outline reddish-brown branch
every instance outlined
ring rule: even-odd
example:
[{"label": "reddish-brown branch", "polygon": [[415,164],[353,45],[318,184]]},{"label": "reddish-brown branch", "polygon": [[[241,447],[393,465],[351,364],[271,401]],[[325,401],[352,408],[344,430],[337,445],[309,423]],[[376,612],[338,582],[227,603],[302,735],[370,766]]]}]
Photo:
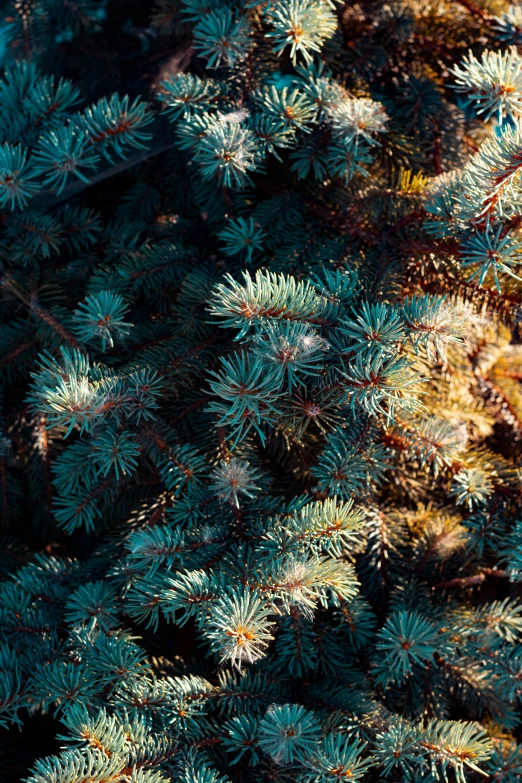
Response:
[{"label": "reddish-brown branch", "polygon": [[16,360],[20,354],[32,347],[36,345],[36,340],[32,340],[21,344],[7,354],[0,358],[0,367],[4,367]]},{"label": "reddish-brown branch", "polygon": [[456,3],[466,9],[469,13],[485,22],[489,21],[489,16],[481,9],[469,0],[454,0]]},{"label": "reddish-brown branch", "polygon": [[499,419],[505,424],[511,428],[516,438],[520,438],[522,434],[522,423],[516,410],[505,395],[501,388],[496,385],[490,379],[483,377],[479,377],[479,390],[486,403],[495,410],[497,419]]},{"label": "reddish-brown branch", "polygon": [[490,568],[482,568],[479,573],[465,577],[461,577],[443,581],[437,583],[435,587],[440,589],[451,588],[464,588],[476,586],[481,584],[485,581],[487,577],[505,578],[509,578],[509,574],[505,570]]},{"label": "reddish-brown branch", "polygon": [[36,297],[32,297],[30,303],[30,308],[31,312],[55,331],[59,334],[62,339],[71,346],[79,350],[82,350],[81,346],[78,342],[50,312],[37,301]]}]

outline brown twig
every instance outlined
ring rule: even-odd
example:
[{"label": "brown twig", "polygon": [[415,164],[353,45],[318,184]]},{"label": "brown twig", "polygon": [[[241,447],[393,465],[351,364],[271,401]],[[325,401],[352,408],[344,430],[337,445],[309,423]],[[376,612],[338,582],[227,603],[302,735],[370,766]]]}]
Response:
[{"label": "brown twig", "polygon": [[486,579],[488,577],[509,578],[508,572],[504,570],[491,568],[482,568],[477,574],[464,577],[460,577],[439,582],[434,587],[438,589],[451,588],[464,588],[471,587],[482,584]]}]

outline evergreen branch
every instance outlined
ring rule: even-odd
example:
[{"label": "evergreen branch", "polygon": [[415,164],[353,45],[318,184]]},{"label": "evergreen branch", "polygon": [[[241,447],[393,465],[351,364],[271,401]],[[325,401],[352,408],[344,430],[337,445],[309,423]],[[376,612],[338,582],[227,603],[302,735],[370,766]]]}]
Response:
[{"label": "evergreen branch", "polygon": [[153,137],[153,142],[151,146],[145,149],[140,149],[117,163],[108,163],[104,168],[87,178],[87,181],[80,180],[67,184],[58,195],[53,189],[40,189],[38,196],[32,199],[31,206],[36,209],[47,210],[69,201],[87,188],[99,184],[107,179],[118,175],[172,149],[176,141],[168,124],[157,116],[151,126],[151,133]]}]

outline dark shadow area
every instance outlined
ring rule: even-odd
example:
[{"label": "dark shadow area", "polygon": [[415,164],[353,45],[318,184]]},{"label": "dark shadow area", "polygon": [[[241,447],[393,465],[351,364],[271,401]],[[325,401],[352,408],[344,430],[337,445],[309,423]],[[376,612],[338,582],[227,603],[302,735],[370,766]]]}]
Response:
[{"label": "dark shadow area", "polygon": [[60,722],[53,718],[52,714],[44,715],[38,713],[33,716],[25,719],[23,728],[11,727],[7,732],[4,728],[0,734],[0,783],[17,783],[26,778],[36,760],[59,752],[60,746],[56,738],[62,728]]}]

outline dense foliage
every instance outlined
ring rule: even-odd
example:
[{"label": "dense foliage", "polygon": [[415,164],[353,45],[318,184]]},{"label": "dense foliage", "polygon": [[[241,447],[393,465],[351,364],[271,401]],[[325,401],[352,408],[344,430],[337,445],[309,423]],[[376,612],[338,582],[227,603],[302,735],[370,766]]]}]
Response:
[{"label": "dense foliage", "polygon": [[0,32],[0,310],[0,719],[3,734],[0,779],[48,783],[332,783],[343,780],[469,783],[475,780],[515,783],[522,775],[522,344],[522,9],[501,0],[157,0],[156,4],[107,0],[16,0],[4,9]]}]

